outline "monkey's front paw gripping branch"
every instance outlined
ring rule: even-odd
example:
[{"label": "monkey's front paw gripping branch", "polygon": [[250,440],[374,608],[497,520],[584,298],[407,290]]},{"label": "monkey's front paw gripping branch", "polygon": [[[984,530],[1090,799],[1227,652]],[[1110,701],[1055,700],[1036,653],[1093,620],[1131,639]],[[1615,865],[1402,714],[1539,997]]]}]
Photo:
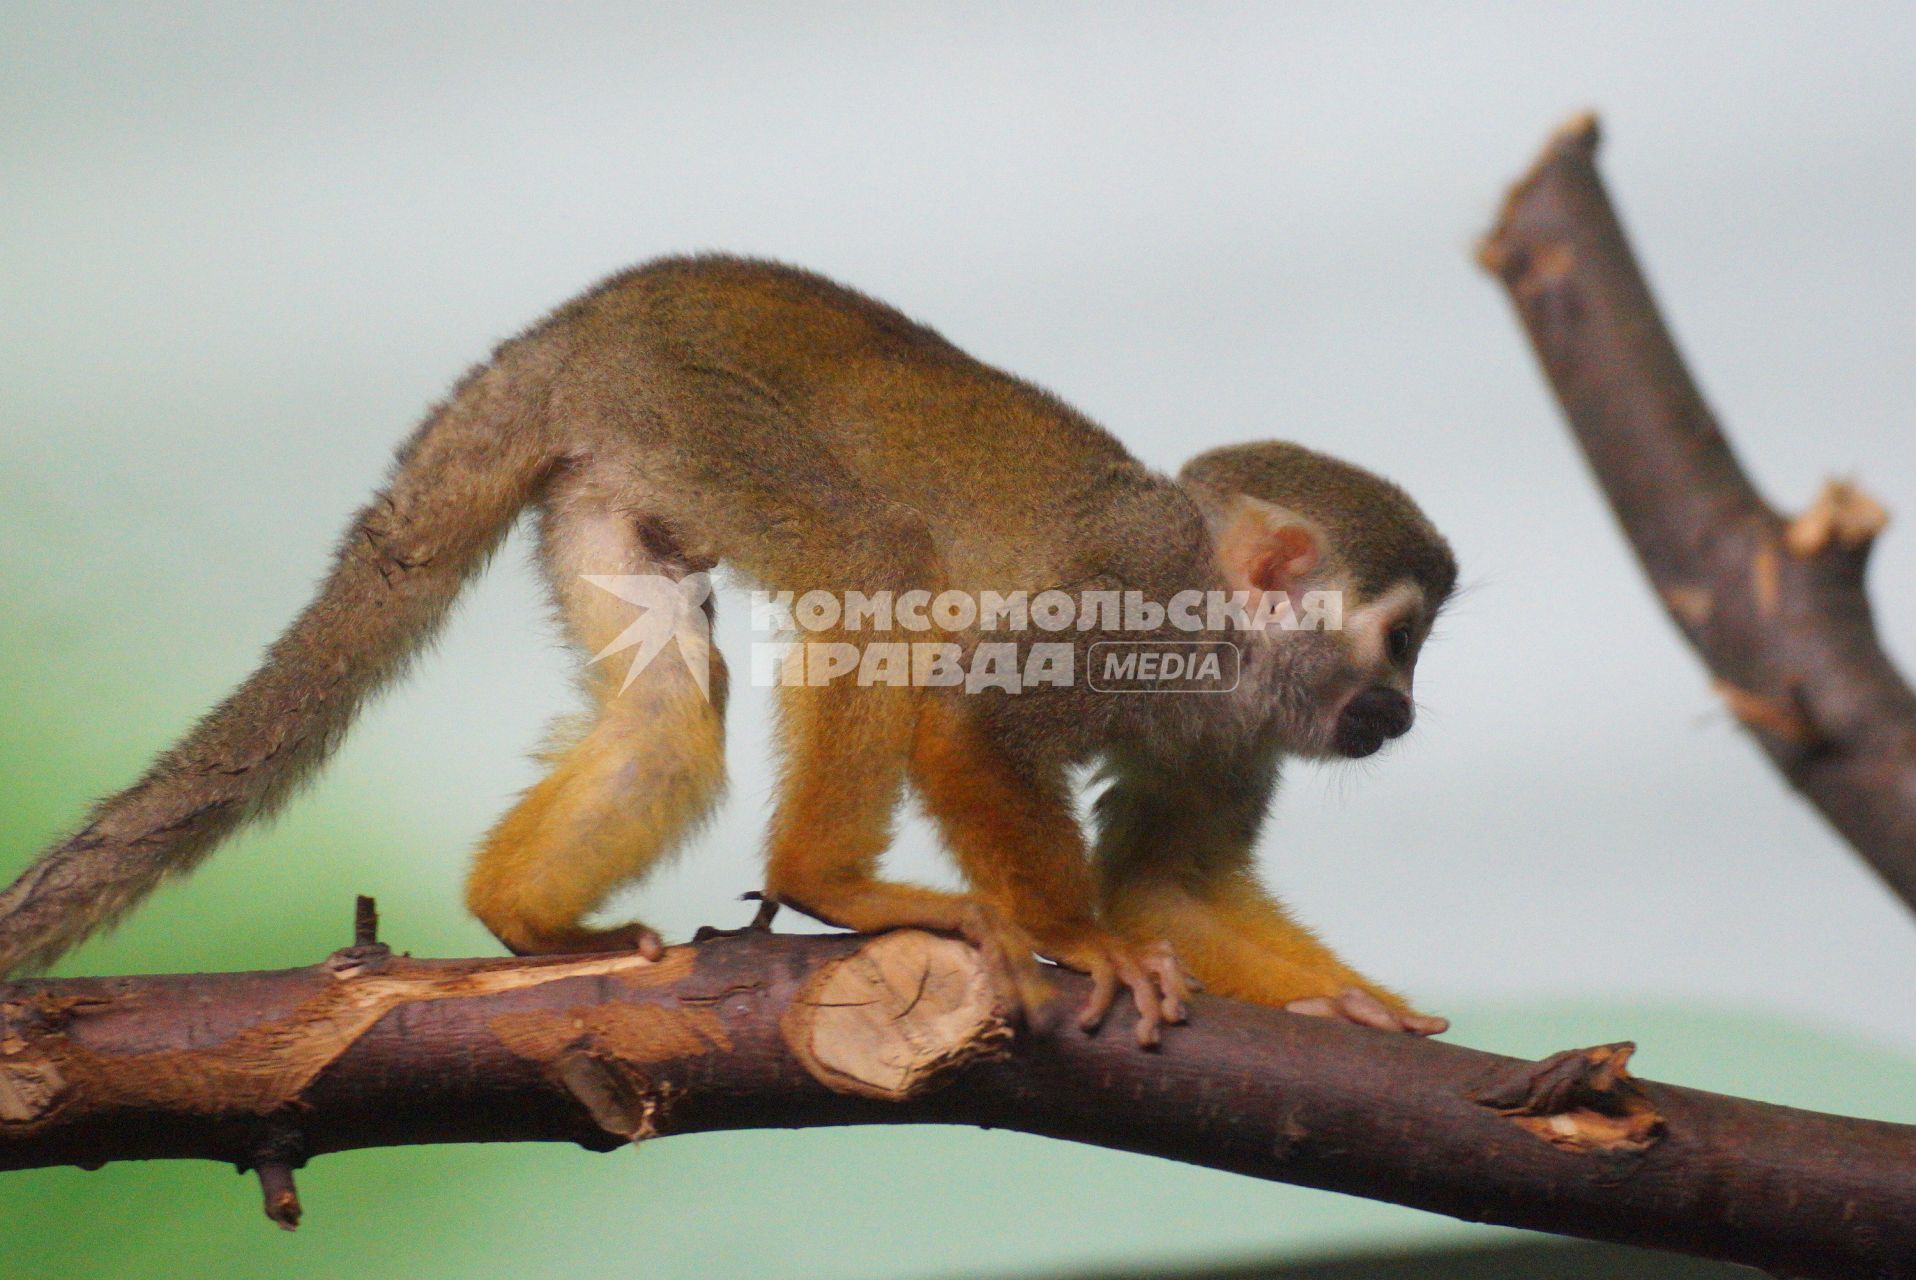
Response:
[{"label": "monkey's front paw gripping branch", "polygon": [[1455,1216],[1743,1262],[1791,1276],[1916,1277],[1916,1128],[1771,1106],[1632,1078],[1627,1044],[1568,1052],[1536,1064],[1216,998],[1195,998],[1188,1025],[1168,1029],[1160,1053],[1140,1052],[1122,1021],[1088,1035],[1067,1014],[1085,1001],[1086,979],[1059,972],[1050,1014],[1014,1031],[1013,1000],[969,945],[933,934],[790,936],[755,930],[670,949],[656,962],[633,953],[524,959],[422,960],[396,955],[377,942],[370,902],[362,904],[354,945],[311,967],[273,972],[39,980],[0,985],[0,1170],[153,1158],[211,1158],[258,1171],[268,1216],[290,1229],[300,1218],[293,1170],[324,1153],[371,1146],[484,1140],[569,1141],[596,1150],[702,1130],[872,1123],[960,1123],[1015,1129],[1410,1205]]}]

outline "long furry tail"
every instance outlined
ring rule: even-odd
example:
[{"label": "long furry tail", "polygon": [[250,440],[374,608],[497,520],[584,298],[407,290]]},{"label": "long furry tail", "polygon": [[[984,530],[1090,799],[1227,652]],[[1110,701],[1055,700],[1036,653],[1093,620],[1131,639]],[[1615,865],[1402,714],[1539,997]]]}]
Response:
[{"label": "long furry tail", "polygon": [[544,411],[551,353],[532,343],[510,344],[464,380],[400,451],[389,484],[353,519],[320,593],[271,647],[261,667],[130,787],[98,804],[85,828],[48,850],[0,895],[0,975],[44,967],[92,932],[117,919],[167,878],[193,869],[227,835],[274,808],[325,759],[367,697],[400,672],[442,622],[463,583],[480,568],[539,488],[551,463]]}]

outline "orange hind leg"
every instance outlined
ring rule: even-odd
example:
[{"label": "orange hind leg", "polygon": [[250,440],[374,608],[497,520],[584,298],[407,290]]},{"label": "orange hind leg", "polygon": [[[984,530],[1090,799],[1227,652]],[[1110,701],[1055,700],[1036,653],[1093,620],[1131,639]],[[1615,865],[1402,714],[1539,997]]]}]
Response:
[{"label": "orange hind leg", "polygon": [[[724,787],[722,716],[726,689],[724,663],[709,645],[709,606],[679,615],[684,643],[670,633],[671,614],[659,615],[663,644],[645,660],[646,645],[609,654],[586,668],[582,684],[597,709],[587,729],[552,757],[554,767],[495,826],[481,847],[467,883],[467,905],[501,942],[518,954],[634,949],[655,955],[662,945],[656,932],[637,923],[608,928],[587,927],[582,921],[621,886],[639,880],[707,816]],[[688,576],[684,561],[645,544],[629,514],[562,494],[547,510],[542,545],[553,594],[571,639],[589,656],[603,653],[646,614],[645,607],[622,598],[615,589],[652,599],[654,609],[670,607],[674,584]]]}]

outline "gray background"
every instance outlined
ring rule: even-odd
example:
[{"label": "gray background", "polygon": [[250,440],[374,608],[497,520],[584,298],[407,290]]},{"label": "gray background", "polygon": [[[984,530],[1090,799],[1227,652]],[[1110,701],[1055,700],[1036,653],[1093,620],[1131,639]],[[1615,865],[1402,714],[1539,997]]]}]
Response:
[{"label": "gray background", "polygon": [[[1499,291],[1469,257],[1502,192],[1560,118],[1589,105],[1605,115],[1605,171],[1685,348],[1758,480],[1785,507],[1804,503],[1826,473],[1852,473],[1898,512],[1916,505],[1909,426],[1916,11],[1907,6],[489,6],[6,6],[0,15],[0,417],[6,441],[0,574],[9,871],[233,684],[309,592],[340,526],[424,407],[492,344],[613,268],[663,252],[715,247],[794,260],[866,289],[1076,403],[1159,467],[1235,439],[1287,436],[1389,472],[1451,533],[1470,585],[1423,659],[1419,731],[1373,763],[1296,769],[1265,844],[1266,867],[1300,913],[1360,965],[1457,1018],[1458,1040],[1526,1052],[1644,1032],[1646,1072],[1916,1120],[1900,1082],[1916,1050],[1916,928],[1741,737],[1655,605],[1577,459]],[[804,1274],[808,1246],[843,1274],[944,1274],[1102,1260],[1299,1251],[1463,1231],[1419,1215],[997,1136],[916,1133],[689,1138],[623,1165],[508,1153],[461,1181],[462,1228],[408,1235],[415,1273],[512,1255],[614,1268],[633,1232],[656,1273]],[[466,850],[535,768],[525,754],[570,696],[535,583],[515,542],[410,684],[377,707],[306,803],[68,965],[68,971],[305,963],[341,939],[353,890],[378,893],[393,941],[426,952],[490,948],[456,902]],[[673,937],[739,919],[770,787],[764,690],[735,703],[731,799],[697,852],[626,904]],[[1872,571],[1888,643],[1905,657],[1916,630],[1916,540],[1893,526]],[[204,1234],[234,1265],[289,1266],[236,1202]],[[902,875],[946,876],[918,824],[892,859]],[[48,1174],[11,1202],[51,1212],[71,1184]],[[745,610],[737,595],[719,634],[742,671]],[[429,1154],[405,1153],[397,1181],[433,1182]],[[122,1189],[133,1206],[157,1173],[108,1171]],[[688,1216],[716,1225],[697,1239],[660,1238]],[[571,1210],[517,1196],[558,1183]],[[820,1197],[852,1216],[828,1240]],[[120,1273],[156,1246],[130,1235]]]}]

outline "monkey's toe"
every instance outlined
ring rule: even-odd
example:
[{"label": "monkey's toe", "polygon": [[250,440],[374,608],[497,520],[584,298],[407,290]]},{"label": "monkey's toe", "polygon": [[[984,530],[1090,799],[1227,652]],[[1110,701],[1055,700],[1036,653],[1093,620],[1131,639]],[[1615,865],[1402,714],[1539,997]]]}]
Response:
[{"label": "monkey's toe", "polygon": [[1161,1042],[1162,1026],[1184,1022],[1191,987],[1169,943],[1159,942],[1139,947],[1113,935],[1100,935],[1077,940],[1073,945],[1057,949],[1056,957],[1062,963],[1090,974],[1093,989],[1078,1018],[1080,1028],[1090,1034],[1100,1028],[1113,1006],[1120,983],[1128,990],[1137,1013],[1135,1035],[1140,1048],[1156,1048]]},{"label": "monkey's toe", "polygon": [[1333,1018],[1380,1030],[1423,1036],[1439,1035],[1450,1027],[1447,1019],[1392,1008],[1368,992],[1352,986],[1334,996],[1310,997],[1291,1001],[1284,1006],[1286,1011],[1311,1016]]},{"label": "monkey's toe", "polygon": [[501,941],[516,955],[527,956],[637,951],[644,959],[656,961],[663,955],[665,947],[661,935],[651,928],[635,923],[607,929],[572,928],[501,937]]}]

